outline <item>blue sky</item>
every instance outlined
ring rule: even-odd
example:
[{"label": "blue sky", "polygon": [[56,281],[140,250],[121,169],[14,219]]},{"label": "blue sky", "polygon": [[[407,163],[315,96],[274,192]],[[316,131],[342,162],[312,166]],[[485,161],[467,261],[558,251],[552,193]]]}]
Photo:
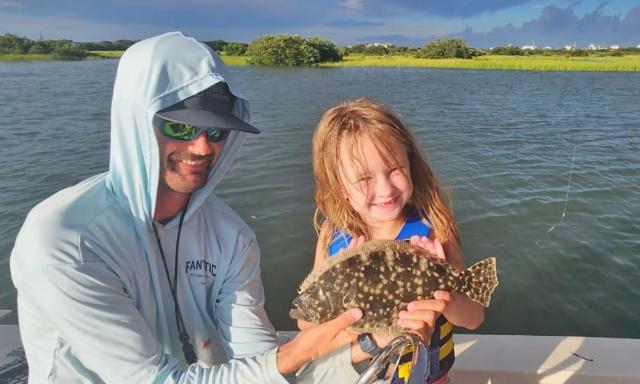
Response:
[{"label": "blue sky", "polygon": [[248,42],[263,34],[289,33],[327,38],[341,45],[371,42],[387,42],[400,45],[421,46],[432,39],[448,37],[462,37],[472,46],[487,47],[511,44],[521,45],[532,44],[557,47],[575,43],[580,47],[591,43],[607,45],[636,46],[640,43],[640,0],[601,1],[527,0],[246,0],[83,0],[0,0],[0,34],[11,33],[32,38],[42,37],[49,39],[67,38],[77,41],[93,41],[127,39],[140,39],[172,30],[179,30],[203,40],[222,39],[228,41]]}]

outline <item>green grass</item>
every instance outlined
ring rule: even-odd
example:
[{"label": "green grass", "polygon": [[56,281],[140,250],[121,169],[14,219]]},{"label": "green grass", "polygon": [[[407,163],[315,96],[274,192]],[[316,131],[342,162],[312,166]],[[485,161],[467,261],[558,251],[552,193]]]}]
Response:
[{"label": "green grass", "polygon": [[223,52],[219,52],[220,57],[226,65],[233,66],[245,66],[249,65],[248,63],[249,57],[245,56],[233,56],[227,55]]},{"label": "green grass", "polygon": [[[546,71],[640,71],[640,54],[626,54],[620,57],[594,55],[583,57],[553,56],[536,55],[528,56],[510,56],[486,55],[470,59],[423,59],[400,55],[390,56],[376,56],[354,55],[346,56],[341,62],[320,64],[324,67],[409,67],[487,69]],[[0,56],[0,61],[14,61],[53,60],[52,55],[19,55],[9,54]],[[220,56],[225,63],[231,66],[248,66],[248,56],[227,56],[223,52]],[[123,51],[91,51],[89,58],[118,58],[122,55]]]},{"label": "green grass", "polygon": [[46,61],[53,60],[52,54],[0,54],[0,62],[5,61]]},{"label": "green grass", "polygon": [[96,55],[98,59],[99,58],[120,58],[122,55],[124,51],[89,51],[91,55]]},{"label": "green grass", "polygon": [[320,66],[327,67],[356,67],[360,66],[369,67],[379,66],[384,67],[410,67],[488,69],[547,71],[640,71],[640,55],[629,55],[620,57],[600,56],[577,57],[536,55],[530,56],[508,56],[486,55],[470,59],[424,59],[407,56],[374,56],[354,55],[346,56],[341,62],[331,63],[325,63]]},{"label": "green grass", "polygon": [[[5,61],[46,61],[59,60],[54,58],[52,54],[0,54],[0,62]],[[89,56],[88,54],[87,59],[97,59],[114,58],[118,58],[122,55],[123,51],[89,51]]]}]

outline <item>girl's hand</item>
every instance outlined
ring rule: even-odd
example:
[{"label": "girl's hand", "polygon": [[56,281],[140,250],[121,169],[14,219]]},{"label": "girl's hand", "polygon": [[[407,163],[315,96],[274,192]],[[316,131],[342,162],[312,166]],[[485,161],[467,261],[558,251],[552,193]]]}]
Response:
[{"label": "girl's hand", "polygon": [[341,254],[341,253],[345,252],[365,243],[366,241],[366,237],[362,235],[357,237],[352,238],[352,239],[346,248],[342,248],[336,255],[336,256]]},{"label": "girl's hand", "polygon": [[[400,311],[399,316],[398,325],[408,329],[419,335],[425,342],[430,338],[437,319],[444,310],[452,298],[451,293],[446,291],[435,291],[433,299],[422,300],[418,300],[408,304],[406,311]],[[433,257],[437,259],[441,259],[446,261],[446,256],[442,245],[439,240],[415,235],[410,238],[410,244],[421,248],[426,251],[429,257]]]},{"label": "girl's hand", "polygon": [[418,247],[424,250],[430,257],[434,257],[438,259],[442,259],[446,261],[447,259],[442,245],[438,239],[431,239],[425,236],[419,236],[415,235],[410,237],[410,244]]},{"label": "girl's hand", "polygon": [[365,236],[360,236],[353,238],[346,249],[353,249],[353,248],[358,246],[361,245],[366,242],[366,240]]},{"label": "girl's hand", "polygon": [[399,317],[397,324],[402,327],[417,334],[422,338],[424,342],[427,342],[431,336],[436,323],[436,320],[445,309],[451,298],[451,294],[446,291],[436,291],[434,295],[434,299],[419,300],[409,303],[406,310],[399,313]]},{"label": "girl's hand", "polygon": [[[436,320],[444,309],[451,298],[450,293],[445,291],[436,291],[434,299],[426,300],[420,300],[409,303],[407,310],[400,312],[397,324],[401,327],[420,336],[425,343],[429,341],[436,323]],[[382,348],[386,346],[396,336],[387,336],[373,335],[377,345]],[[352,350],[352,362],[357,363],[370,356],[360,352],[359,346],[356,351]]]}]

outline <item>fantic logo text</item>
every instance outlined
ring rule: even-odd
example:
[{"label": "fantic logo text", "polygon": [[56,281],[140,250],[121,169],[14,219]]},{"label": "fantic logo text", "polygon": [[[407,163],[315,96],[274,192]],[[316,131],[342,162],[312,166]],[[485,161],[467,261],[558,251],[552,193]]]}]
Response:
[{"label": "fantic logo text", "polygon": [[204,260],[187,260],[186,263],[185,273],[192,273],[200,271],[213,277],[217,276],[216,275],[216,265],[208,262]]}]

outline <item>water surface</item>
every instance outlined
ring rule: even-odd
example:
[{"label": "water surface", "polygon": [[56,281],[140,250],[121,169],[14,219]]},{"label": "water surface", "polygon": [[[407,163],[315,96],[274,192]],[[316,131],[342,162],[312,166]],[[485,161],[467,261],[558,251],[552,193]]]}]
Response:
[{"label": "water surface", "polygon": [[[500,283],[479,333],[640,337],[640,148],[640,74],[628,73],[490,71],[392,68],[276,69],[244,67],[232,69],[243,93],[251,101],[253,121],[264,133],[249,139],[217,191],[255,229],[262,249],[262,268],[269,315],[278,329],[294,328],[287,314],[297,286],[311,267],[316,242],[311,222],[314,207],[310,152],[312,132],[323,111],[344,99],[366,96],[391,105],[410,126],[441,181],[452,196],[461,231],[466,264],[491,256],[497,257]],[[15,236],[29,209],[55,191],[108,168],[110,98],[117,60],[75,62],[0,63],[1,160],[0,253],[0,308],[15,309],[15,291],[10,282],[8,260]]]}]

